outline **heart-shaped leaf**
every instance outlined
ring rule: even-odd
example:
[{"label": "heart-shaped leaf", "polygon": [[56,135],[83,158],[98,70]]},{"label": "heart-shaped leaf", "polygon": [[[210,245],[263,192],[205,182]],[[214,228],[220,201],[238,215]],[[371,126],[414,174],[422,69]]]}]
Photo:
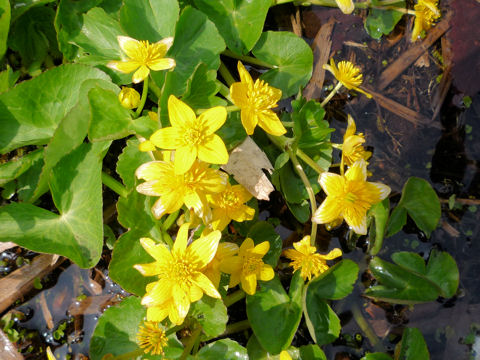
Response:
[{"label": "heart-shaped leaf", "polygon": [[305,299],[304,310],[307,326],[312,337],[317,345],[321,346],[333,342],[339,335],[341,327],[339,318],[336,314],[326,302],[325,300],[313,293],[308,293],[308,290]]},{"label": "heart-shaped leaf", "polygon": [[201,360],[216,360],[220,359],[229,360],[248,360],[247,350],[236,342],[230,339],[222,339],[209,344],[201,348],[199,352],[195,355],[194,359]]}]

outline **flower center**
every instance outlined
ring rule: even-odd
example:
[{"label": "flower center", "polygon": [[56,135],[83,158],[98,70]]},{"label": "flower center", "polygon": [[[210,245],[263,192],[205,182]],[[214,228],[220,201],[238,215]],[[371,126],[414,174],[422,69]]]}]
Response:
[{"label": "flower center", "polygon": [[155,322],[151,322],[147,321],[139,329],[137,336],[137,342],[140,347],[143,348],[145,353],[150,353],[153,355],[163,355],[164,351],[163,350],[166,345],[167,345],[168,341],[164,331],[160,328],[159,324]]},{"label": "flower center", "polygon": [[161,47],[155,44],[151,44],[147,41],[142,40],[136,51],[135,57],[134,59],[148,66],[150,62],[158,59],[164,56],[161,51]]},{"label": "flower center", "polygon": [[263,80],[257,79],[252,87],[249,86],[249,90],[247,96],[248,96],[251,107],[256,110],[264,110],[272,108],[276,106],[276,103],[273,97],[274,95],[270,87],[266,84],[265,84]]},{"label": "flower center", "polygon": [[263,262],[261,259],[254,256],[246,256],[245,260],[243,264],[243,272],[245,276],[247,276],[251,274],[256,274],[260,272],[262,268],[263,264]]},{"label": "flower center", "polygon": [[174,282],[180,285],[189,283],[193,277],[194,269],[190,262],[183,258],[176,258],[171,265],[169,270],[167,268],[168,277]]},{"label": "flower center", "polygon": [[236,194],[230,191],[226,191],[222,194],[221,201],[221,207],[224,208],[231,207],[235,207],[238,205],[239,201],[239,200]]},{"label": "flower center", "polygon": [[202,131],[197,129],[191,128],[187,129],[186,130],[183,137],[184,142],[187,144],[197,145],[203,143],[205,137]]},{"label": "flower center", "polygon": [[345,201],[347,201],[351,203],[354,203],[358,198],[358,196],[351,192],[349,192],[345,194]]}]

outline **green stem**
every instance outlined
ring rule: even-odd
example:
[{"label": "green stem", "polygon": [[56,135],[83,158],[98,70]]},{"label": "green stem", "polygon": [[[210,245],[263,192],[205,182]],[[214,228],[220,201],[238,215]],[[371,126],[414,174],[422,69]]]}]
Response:
[{"label": "green stem", "polygon": [[219,70],[220,74],[223,78],[229,87],[235,82],[235,80],[228,69],[222,61],[220,64]]},{"label": "green stem", "polygon": [[225,298],[224,300],[224,304],[227,308],[228,307],[244,298],[246,295],[244,291],[240,289],[233,293],[232,293]]},{"label": "green stem", "polygon": [[322,107],[326,107],[325,106],[338,91],[342,86],[343,84],[340,82],[338,82],[334,89],[331,91],[329,95],[325,98],[321,104]]},{"label": "green stem", "polygon": [[192,333],[192,334],[188,340],[185,345],[184,350],[179,360],[183,360],[187,358],[191,351],[197,339],[200,335],[202,330],[201,326],[198,326]]},{"label": "green stem", "polygon": [[110,358],[110,360],[131,360],[135,359],[139,356],[141,355],[145,355],[145,353],[143,349],[139,348],[135,350],[134,351],[119,355]]},{"label": "green stem", "polygon": [[162,92],[160,88],[158,86],[153,79],[151,80],[153,81],[149,82],[149,89],[154,93],[158,100],[159,98],[159,101],[162,95]]},{"label": "green stem", "polygon": [[[300,177],[307,191],[307,192],[311,205],[312,216],[316,211],[317,209],[315,195],[312,188],[311,184],[296,156],[292,150],[288,150],[289,157],[292,162],[297,173]],[[317,228],[317,224],[313,220],[312,223],[311,236],[310,240],[312,246],[315,246]]]},{"label": "green stem", "polygon": [[355,320],[365,335],[369,340],[374,349],[379,352],[384,352],[385,350],[384,346],[371,328],[368,323],[363,316],[359,307],[358,304],[352,303],[351,308],[352,313]]},{"label": "green stem", "polygon": [[248,320],[243,320],[226,326],[226,330],[219,336],[221,337],[225,337],[231,334],[237,333],[244,330],[249,329],[251,326]]},{"label": "green stem", "polygon": [[305,153],[300,149],[297,149],[296,154],[297,156],[314,170],[319,174],[322,174],[324,171],[318,164]]},{"label": "green stem", "polygon": [[139,105],[135,114],[137,117],[141,115],[142,111],[146,101],[148,93],[149,79],[149,77],[144,78],[143,87],[140,103],[140,105]]},{"label": "green stem", "polygon": [[166,330],[165,332],[165,336],[167,337],[174,333],[175,333],[181,330],[186,326],[184,325],[179,325],[172,328]]},{"label": "green stem", "polygon": [[219,81],[220,85],[219,93],[226,99],[231,103],[233,103],[232,98],[231,100],[230,92],[229,88],[225,85]]},{"label": "green stem", "polygon": [[166,232],[171,227],[178,217],[178,216],[180,212],[178,209],[177,211],[168,215],[167,219],[163,222],[162,229],[162,230]]},{"label": "green stem", "polygon": [[231,58],[237,59],[243,62],[247,62],[251,64],[271,69],[277,67],[277,66],[267,63],[254,57],[249,56],[245,55],[238,55],[227,49],[227,50],[223,51],[222,54]]},{"label": "green stem", "polygon": [[102,171],[102,176],[101,174],[102,182],[103,184],[116,193],[120,196],[123,197],[127,197],[129,192],[128,191],[122,184],[106,173]]}]

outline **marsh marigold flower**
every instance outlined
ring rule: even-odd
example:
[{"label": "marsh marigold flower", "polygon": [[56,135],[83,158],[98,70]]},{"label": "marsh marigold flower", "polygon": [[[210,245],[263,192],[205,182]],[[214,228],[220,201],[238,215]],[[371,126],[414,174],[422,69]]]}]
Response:
[{"label": "marsh marigold flower", "polygon": [[361,133],[356,134],[356,125],[354,120],[352,116],[348,114],[348,125],[345,133],[343,138],[342,153],[346,165],[350,166],[356,161],[362,159],[368,160],[371,157],[372,153],[368,151],[366,151],[362,145],[365,141],[364,135]]},{"label": "marsh marigold flower", "polygon": [[355,6],[353,0],[335,0],[337,4],[337,5],[344,14],[351,14],[354,10]]},{"label": "marsh marigold flower", "polygon": [[319,183],[327,196],[321,205],[313,215],[312,221],[321,224],[330,223],[342,217],[355,233],[362,235],[367,234],[367,218],[366,214],[370,207],[386,198],[390,192],[390,188],[384,184],[369,182],[366,181],[367,175],[366,163],[364,159],[360,159],[353,164],[347,171],[344,176],[328,172],[320,174]]},{"label": "marsh marigold flower", "polygon": [[300,274],[303,279],[311,280],[311,278],[317,276],[325,271],[329,268],[325,260],[331,260],[341,256],[342,254],[340,249],[336,248],[325,255],[318,254],[315,247],[310,244],[310,236],[305,236],[302,240],[293,244],[294,249],[288,249],[283,252],[284,256],[292,260],[291,264],[295,272],[300,269]]},{"label": "marsh marigold flower", "polygon": [[164,355],[164,349],[168,342],[165,332],[159,323],[150,321],[145,321],[139,328],[136,338],[137,344],[144,350],[145,354],[158,355]]},{"label": "marsh marigold flower", "polygon": [[436,0],[418,0],[418,3],[414,6],[415,14],[414,29],[413,27],[411,41],[414,42],[418,39],[422,32],[430,29],[435,21],[441,16],[440,12],[437,6],[439,2]]},{"label": "marsh marigold flower", "polygon": [[117,39],[120,47],[127,57],[127,59],[120,61],[111,61],[106,66],[125,74],[135,71],[132,77],[133,83],[139,83],[149,76],[150,70],[155,71],[165,70],[173,68],[176,64],[174,59],[164,57],[173,43],[173,38],[169,37],[152,44],[147,41],[141,41],[125,36],[118,36]]},{"label": "marsh marigold flower", "polygon": [[252,295],[256,293],[257,280],[267,281],[272,279],[274,276],[274,272],[272,267],[262,261],[263,256],[268,252],[270,245],[268,241],[265,241],[255,246],[253,240],[250,238],[246,238],[240,247],[238,255],[221,262],[220,268],[222,272],[230,274],[230,278],[229,287],[231,288],[240,283],[242,288],[247,294]]},{"label": "marsh marigold flower", "polygon": [[221,297],[213,284],[203,272],[204,269],[213,258],[216,252],[221,235],[220,231],[214,231],[209,234],[194,241],[187,247],[189,223],[185,223],[180,228],[174,243],[173,249],[169,250],[165,244],[157,244],[149,238],[144,238],[140,240],[143,247],[156,261],[148,264],[138,264],[134,266],[143,276],[156,276],[158,280],[147,285],[145,295],[142,299],[142,304],[147,307],[147,321],[160,322],[168,316],[172,323],[178,325],[182,324],[190,308],[190,304],[201,299],[204,293],[213,298]]},{"label": "marsh marigold flower", "polygon": [[208,217],[210,209],[208,206],[207,195],[211,195],[223,191],[227,183],[227,178],[226,174],[218,170],[209,168],[207,164],[197,160],[186,173],[179,175],[175,173],[174,164],[170,161],[154,161],[141,165],[136,171],[136,176],[141,179],[146,180],[146,182],[139,184],[136,188],[138,192],[148,196],[160,196],[151,209],[156,218],[160,218],[167,213],[172,213],[180,209],[184,203],[188,209],[193,209],[197,215],[202,218]]},{"label": "marsh marigold flower", "polygon": [[252,78],[241,62],[238,62],[238,70],[241,81],[233,83],[230,88],[230,92],[233,103],[241,108],[241,122],[248,135],[253,134],[254,130],[257,125],[263,129],[268,133],[277,136],[284,134],[286,130],[275,112],[271,109],[277,106],[277,102],[281,99],[282,94],[281,90],[275,88],[270,86],[262,80],[258,79],[254,82]]},{"label": "marsh marigold flower", "polygon": [[127,87],[123,87],[119,94],[118,98],[122,106],[123,107],[127,109],[132,109],[137,108],[140,103],[140,95],[135,89]]},{"label": "marsh marigold flower", "polygon": [[220,266],[222,261],[227,261],[237,254],[239,250],[238,244],[227,242],[221,242],[218,246],[215,256],[211,262],[207,266],[203,272],[212,282],[217,289],[218,289],[220,282],[221,277],[221,273]]},{"label": "marsh marigold flower", "polygon": [[170,122],[173,126],[160,129],[153,133],[149,140],[156,146],[165,149],[175,150],[175,174],[182,174],[189,170],[197,157],[204,162],[215,164],[226,164],[229,157],[224,142],[218,135],[214,134],[226,121],[227,113],[226,109],[220,106],[209,109],[204,112],[197,118],[194,112],[188,105],[171,95],[168,100],[168,110]]},{"label": "marsh marigold flower", "polygon": [[332,57],[330,60],[330,65],[326,64],[322,67],[332,73],[339,82],[348,89],[353,89],[364,94],[371,99],[372,95],[368,93],[359,88],[363,81],[363,76],[359,67],[355,66],[352,62],[348,61],[340,61],[337,66]]},{"label": "marsh marigold flower", "polygon": [[46,353],[47,357],[48,360],[56,360],[56,359],[51,350],[50,347],[47,347]]},{"label": "marsh marigold flower", "polygon": [[248,221],[253,219],[256,210],[244,204],[253,197],[242,185],[233,185],[227,184],[225,190],[219,193],[209,196],[210,203],[213,209],[212,214],[212,219],[211,224],[213,229],[222,231],[230,222],[232,219],[238,222]]}]

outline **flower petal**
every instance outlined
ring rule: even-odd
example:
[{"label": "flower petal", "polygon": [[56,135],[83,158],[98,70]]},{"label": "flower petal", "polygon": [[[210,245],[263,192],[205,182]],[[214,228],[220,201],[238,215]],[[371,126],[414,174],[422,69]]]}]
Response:
[{"label": "flower petal", "polygon": [[156,44],[161,44],[165,45],[167,51],[169,50],[172,45],[174,41],[174,38],[172,37],[167,37],[155,43]]},{"label": "flower petal", "polygon": [[263,257],[269,250],[270,249],[270,245],[269,241],[265,241],[255,246],[253,250],[251,250],[251,254],[252,253],[259,255]]},{"label": "flower petal", "polygon": [[252,249],[255,247],[254,242],[251,238],[246,238],[241,245],[239,249],[239,252],[242,256],[247,250]]},{"label": "flower petal", "polygon": [[186,173],[191,168],[197,157],[197,148],[189,144],[188,145],[184,145],[177,148],[175,154],[175,162],[174,160],[175,168],[175,174],[178,175]]},{"label": "flower petal", "polygon": [[256,126],[258,123],[258,118],[257,114],[253,111],[252,111],[247,108],[248,109],[242,109],[241,112],[241,120],[242,124],[246,131],[247,135],[252,135]]},{"label": "flower petal", "polygon": [[154,204],[151,209],[155,218],[159,219],[165,214],[170,214],[180,209],[183,204],[182,193],[178,191],[171,191],[171,192],[163,194]]},{"label": "flower petal", "polygon": [[152,162],[145,163],[138,167],[135,173],[136,177],[147,181],[156,180],[161,177],[165,175],[166,173],[170,172],[172,167],[171,164],[161,161],[150,161]]},{"label": "flower petal", "polygon": [[138,54],[138,50],[141,46],[141,43],[137,40],[127,36],[117,36],[117,40],[122,51],[130,58],[135,59],[137,52]]},{"label": "flower petal", "polygon": [[237,82],[233,83],[230,87],[230,95],[234,104],[241,108],[243,108],[247,107],[249,103],[248,96],[248,88],[245,83]]},{"label": "flower petal", "polygon": [[346,131],[344,135],[344,142],[346,138],[355,134],[356,130],[356,126],[355,122],[353,118],[349,113],[348,116],[348,125]]},{"label": "flower petal", "polygon": [[147,66],[143,65],[141,65],[139,69],[133,74],[132,81],[134,83],[138,83],[142,82],[145,78],[147,78],[150,72],[149,68]]},{"label": "flower petal", "polygon": [[218,135],[214,134],[210,136],[208,141],[203,144],[198,146],[198,158],[203,161],[208,163],[215,164],[225,164],[228,162],[229,156],[225,145],[222,139]]},{"label": "flower petal", "polygon": [[193,128],[196,121],[196,116],[193,110],[186,104],[172,95],[168,99],[168,108],[169,118],[170,122],[173,127],[186,128]]},{"label": "flower petal", "polygon": [[176,64],[175,60],[171,58],[163,58],[156,60],[149,63],[148,66],[151,70],[156,71],[158,71],[170,69],[175,68]]},{"label": "flower petal", "polygon": [[391,190],[392,189],[388,186],[382,183],[374,182],[368,182],[368,185],[371,186],[375,187],[379,192],[380,196],[380,200],[379,201],[383,200],[390,194]]},{"label": "flower petal", "polygon": [[159,262],[152,262],[154,263],[144,264],[138,264],[134,265],[134,268],[140,272],[143,276],[154,276],[159,274],[161,268],[158,263]]},{"label": "flower petal", "polygon": [[327,195],[331,195],[342,194],[344,190],[345,182],[344,178],[340,175],[328,172],[325,172],[320,175],[319,179],[319,183],[322,188]]},{"label": "flower petal", "polygon": [[241,277],[241,285],[243,290],[249,295],[254,295],[256,291],[257,281],[256,275],[254,273],[249,275]]},{"label": "flower petal", "polygon": [[184,202],[188,209],[193,209],[196,215],[202,218],[205,216],[208,211],[209,208],[205,200],[204,202],[197,192],[191,191],[184,195]]},{"label": "flower petal", "polygon": [[335,220],[340,217],[343,209],[341,203],[335,198],[331,196],[328,196],[317,210],[312,217],[312,221],[318,224],[323,224],[328,223]]},{"label": "flower petal", "polygon": [[220,270],[225,273],[230,274],[238,273],[241,272],[243,264],[243,260],[238,256],[234,256],[234,257],[222,260],[220,264]]},{"label": "flower petal", "polygon": [[227,116],[227,112],[225,108],[226,107],[218,106],[207,110],[200,115],[197,120],[206,134],[212,134],[216,131],[225,123]]},{"label": "flower petal", "polygon": [[137,61],[110,61],[106,66],[110,68],[120,72],[126,74],[130,73],[136,70],[140,65]]},{"label": "flower petal", "polygon": [[166,306],[158,306],[148,307],[147,310],[147,320],[149,321],[160,322],[164,320],[168,315],[169,311],[169,307],[168,305]]},{"label": "flower petal", "polygon": [[332,249],[329,253],[325,255],[322,255],[320,256],[326,260],[331,260],[339,257],[342,256],[342,252],[341,249],[337,248]]},{"label": "flower petal", "polygon": [[221,231],[213,231],[207,235],[196,240],[191,244],[188,250],[191,257],[193,257],[192,261],[196,261],[195,262],[199,269],[204,268],[207,264],[211,262],[214,257],[216,253],[217,249],[221,236]]},{"label": "flower petal", "polygon": [[191,303],[195,302],[199,300],[203,297],[203,292],[202,288],[195,284],[193,284],[190,288],[189,296],[190,300]]},{"label": "flower petal", "polygon": [[221,296],[213,284],[208,277],[201,273],[196,274],[196,275],[193,280],[208,296],[219,299]]},{"label": "flower petal", "polygon": [[361,160],[358,160],[349,168],[345,174],[345,178],[350,181],[366,181],[367,177],[367,170],[366,163],[364,159],[359,159]]},{"label": "flower petal", "polygon": [[286,130],[285,128],[279,119],[276,113],[271,110],[266,110],[258,113],[258,125],[268,133],[275,136],[279,136],[285,134]]},{"label": "flower petal", "polygon": [[354,10],[355,6],[353,2],[353,0],[335,0],[337,4],[341,11],[345,14],[351,14]]},{"label": "flower petal", "polygon": [[169,301],[172,290],[172,281],[157,281],[150,291],[143,297],[141,303],[147,307],[154,306],[158,306],[165,303],[165,302]]},{"label": "flower petal", "polygon": [[[178,325],[181,324],[188,313],[190,306],[189,296],[186,293],[179,285],[174,285],[172,289],[172,293],[174,305],[177,314],[174,314],[174,319],[170,318],[171,321]],[[175,315],[179,315],[177,319]],[[173,314],[170,312],[170,316]]]},{"label": "flower petal", "polygon": [[140,242],[145,251],[157,261],[163,264],[172,260],[171,254],[167,247],[163,244],[159,244],[155,243],[152,239],[148,238],[140,238]]},{"label": "flower petal", "polygon": [[367,220],[366,211],[358,207],[352,206],[344,209],[343,215],[345,220],[355,233],[361,235],[367,235]]},{"label": "flower petal", "polygon": [[177,233],[177,236],[174,243],[173,250],[176,254],[181,254],[185,252],[187,248],[188,236],[189,227],[190,223],[184,223],[179,229]]},{"label": "flower petal", "polygon": [[183,144],[182,137],[179,128],[171,127],[167,127],[158,130],[153,133],[150,138],[150,141],[156,146],[163,149],[175,149]]},{"label": "flower petal", "polygon": [[238,61],[237,66],[238,71],[241,82],[249,86],[253,86],[254,83],[251,76],[244,66],[240,61]]},{"label": "flower petal", "polygon": [[269,265],[268,264],[264,264],[262,268],[259,276],[259,280],[266,281],[272,280],[275,274],[273,268]]}]

